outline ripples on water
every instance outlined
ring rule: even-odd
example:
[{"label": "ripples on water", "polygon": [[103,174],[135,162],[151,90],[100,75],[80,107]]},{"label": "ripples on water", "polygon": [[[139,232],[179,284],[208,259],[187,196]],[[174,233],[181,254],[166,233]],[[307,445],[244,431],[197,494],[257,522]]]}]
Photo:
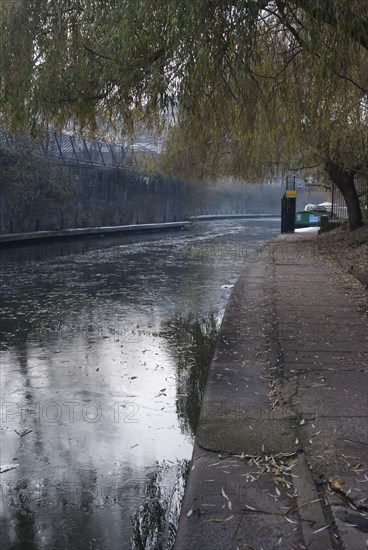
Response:
[{"label": "ripples on water", "polygon": [[6,470],[0,477],[2,490],[1,509],[2,549],[138,549],[170,549],[173,542],[199,415],[202,394],[220,323],[231,288],[244,265],[256,258],[255,249],[279,231],[279,220],[234,220],[202,222],[187,232],[92,239],[8,248],[2,251],[1,399],[2,403],[1,434],[2,442],[1,465]]}]

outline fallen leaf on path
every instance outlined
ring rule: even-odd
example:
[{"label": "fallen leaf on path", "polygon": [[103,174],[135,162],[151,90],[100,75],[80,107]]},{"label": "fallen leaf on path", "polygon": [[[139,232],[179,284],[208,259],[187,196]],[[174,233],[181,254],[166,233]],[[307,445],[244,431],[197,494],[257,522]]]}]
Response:
[{"label": "fallen leaf on path", "polygon": [[330,527],[333,524],[328,524],[323,527],[312,532],[312,534],[316,534],[321,532]]},{"label": "fallen leaf on path", "polygon": [[0,467],[0,473],[4,473],[8,471],[12,470],[18,467],[20,465],[18,464],[5,464],[1,466]]},{"label": "fallen leaf on path", "polygon": [[290,523],[294,524],[298,524],[298,522],[294,521],[289,518],[284,514],[283,517]]},{"label": "fallen leaf on path", "polygon": [[245,507],[250,510],[253,511],[257,511],[254,507],[248,506],[250,505],[245,504]]},{"label": "fallen leaf on path", "polygon": [[32,432],[33,430],[27,428],[26,427],[23,431],[19,432],[17,430],[13,430],[21,437],[22,437]]},{"label": "fallen leaf on path", "polygon": [[335,479],[331,478],[328,480],[332,489],[336,490],[340,490],[342,487],[341,483]]},{"label": "fallen leaf on path", "polygon": [[208,522],[210,522],[223,523],[228,521],[232,519],[234,517],[233,515],[226,518],[213,518],[208,520]]}]

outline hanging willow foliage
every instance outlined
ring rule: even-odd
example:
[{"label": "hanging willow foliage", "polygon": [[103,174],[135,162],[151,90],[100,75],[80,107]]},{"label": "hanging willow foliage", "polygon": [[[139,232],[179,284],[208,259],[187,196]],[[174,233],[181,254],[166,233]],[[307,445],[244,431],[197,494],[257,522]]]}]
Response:
[{"label": "hanging willow foliage", "polygon": [[338,166],[341,173],[368,172],[368,0],[191,0],[3,0],[0,4],[0,81],[1,123],[11,128],[27,128],[34,131],[50,122],[59,129],[73,123],[77,129],[89,129],[93,134],[102,127],[118,133],[131,133],[139,120],[154,126],[171,125],[165,158],[166,169],[176,173],[200,176],[226,173],[241,177],[264,178],[269,171],[289,167],[314,166]]}]

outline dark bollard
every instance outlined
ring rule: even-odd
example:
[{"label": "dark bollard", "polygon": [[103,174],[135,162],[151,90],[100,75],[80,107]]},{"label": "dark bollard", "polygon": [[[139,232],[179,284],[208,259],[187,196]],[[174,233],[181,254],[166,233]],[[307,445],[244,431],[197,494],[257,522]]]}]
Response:
[{"label": "dark bollard", "polygon": [[281,202],[281,233],[293,233],[295,230],[296,201],[296,190],[288,190],[284,195]]}]

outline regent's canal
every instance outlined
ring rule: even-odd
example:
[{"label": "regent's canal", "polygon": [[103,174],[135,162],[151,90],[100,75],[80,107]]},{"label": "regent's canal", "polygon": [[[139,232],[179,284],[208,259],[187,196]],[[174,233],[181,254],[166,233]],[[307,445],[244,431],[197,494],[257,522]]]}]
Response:
[{"label": "regent's canal", "polygon": [[84,550],[169,549],[172,545],[200,408],[201,396],[218,329],[231,288],[243,266],[255,257],[254,251],[279,231],[279,220],[275,219],[204,221],[194,225],[189,231],[74,241],[4,249],[2,253],[1,396],[1,549],[53,549]]}]

